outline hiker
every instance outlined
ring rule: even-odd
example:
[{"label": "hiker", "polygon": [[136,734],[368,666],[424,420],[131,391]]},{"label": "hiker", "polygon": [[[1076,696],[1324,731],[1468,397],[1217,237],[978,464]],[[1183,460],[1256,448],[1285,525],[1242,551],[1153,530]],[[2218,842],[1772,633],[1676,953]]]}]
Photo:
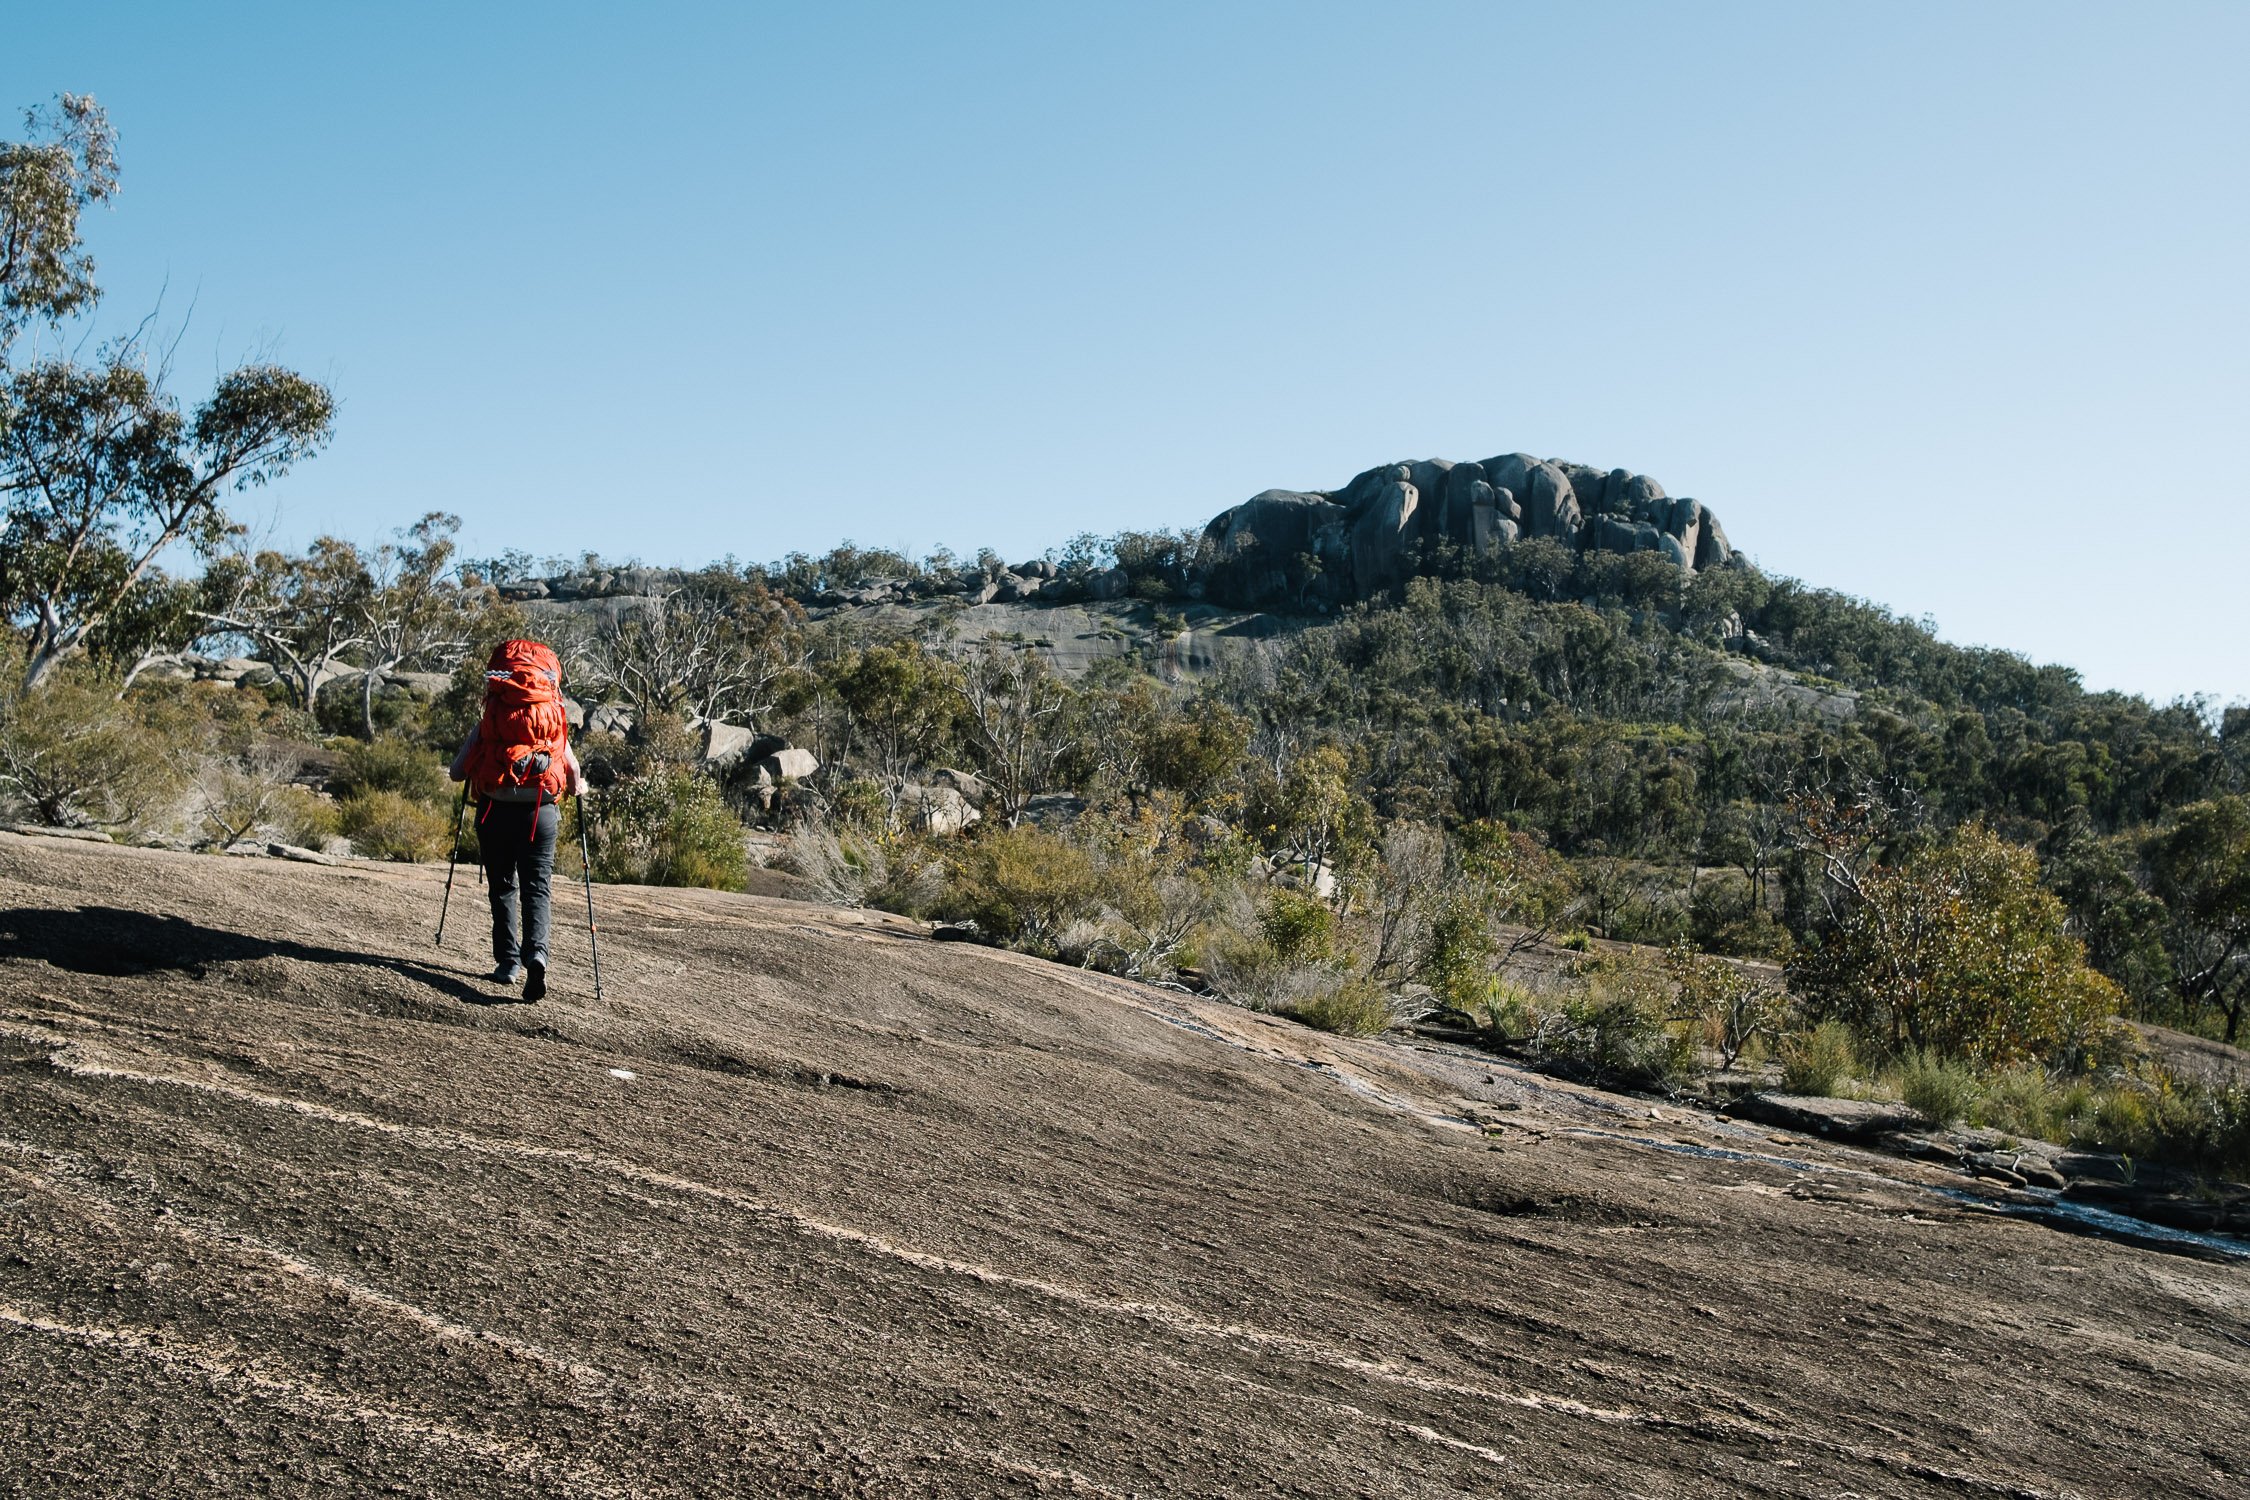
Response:
[{"label": "hiker", "polygon": [[537,641],[511,640],[496,647],[488,661],[483,715],[462,746],[448,773],[476,798],[478,844],[490,895],[495,966],[489,978],[505,986],[525,978],[524,1000],[536,1003],[546,992],[553,864],[560,824],[559,797],[579,795],[583,776],[568,741],[558,658],[551,648]]}]

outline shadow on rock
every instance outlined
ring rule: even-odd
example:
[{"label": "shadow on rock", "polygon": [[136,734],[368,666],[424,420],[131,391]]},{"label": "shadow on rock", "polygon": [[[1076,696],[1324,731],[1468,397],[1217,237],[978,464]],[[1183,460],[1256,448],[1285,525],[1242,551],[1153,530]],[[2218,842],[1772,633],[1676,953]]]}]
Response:
[{"label": "shadow on rock", "polygon": [[18,908],[0,914],[0,959],[39,960],[61,970],[111,977],[132,977],[168,971],[204,979],[211,967],[283,958],[318,964],[370,966],[390,970],[469,1005],[507,1004],[514,996],[493,994],[467,983],[458,974],[433,965],[208,927],[180,917],[104,907],[69,909]]}]

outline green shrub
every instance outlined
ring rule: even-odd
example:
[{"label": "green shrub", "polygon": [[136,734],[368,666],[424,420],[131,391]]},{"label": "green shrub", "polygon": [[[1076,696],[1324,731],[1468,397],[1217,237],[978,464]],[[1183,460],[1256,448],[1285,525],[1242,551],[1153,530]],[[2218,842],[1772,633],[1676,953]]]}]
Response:
[{"label": "green shrub", "polygon": [[1694,1073],[1696,1048],[1693,1035],[1671,1022],[1669,987],[1663,975],[1647,963],[1603,957],[1589,962],[1581,971],[1584,987],[1553,1002],[1516,993],[1499,1002],[1526,1030],[1512,1039],[1534,1066],[1601,1086],[1670,1091]]},{"label": "green shrub", "polygon": [[448,780],[446,763],[434,752],[397,737],[386,736],[370,742],[354,741],[344,749],[341,766],[330,779],[330,789],[342,799],[364,792],[391,792],[431,807],[452,802],[453,789]]},{"label": "green shrub", "polygon": [[1967,1117],[1976,1101],[1977,1092],[1975,1076],[1965,1066],[1928,1051],[1918,1049],[1907,1054],[1900,1077],[1902,1100],[1936,1127],[1948,1127]]},{"label": "green shrub", "polygon": [[409,862],[431,860],[447,851],[451,820],[435,809],[392,790],[364,790],[343,799],[337,806],[338,824],[362,857]]},{"label": "green shrub", "polygon": [[1977,1123],[2022,1136],[2046,1139],[2059,1133],[2066,1115],[2055,1082],[2042,1070],[2033,1066],[2006,1069],[1987,1077],[1972,1116]]},{"label": "green shrub", "polygon": [[1824,1021],[1809,1031],[1796,1033],[1783,1041],[1779,1049],[1783,1092],[1796,1095],[1830,1097],[1857,1068],[1856,1050],[1850,1030],[1839,1021]]},{"label": "green shrub", "polygon": [[1393,1023],[1394,1016],[1388,996],[1378,987],[1363,981],[1345,981],[1293,1005],[1282,1013],[1304,1024],[1317,1029],[1344,1036],[1370,1036],[1382,1032]]},{"label": "green shrub", "polygon": [[1059,835],[1029,824],[1016,828],[992,829],[959,848],[952,861],[949,882],[937,905],[938,913],[953,920],[973,920],[997,941],[1050,955],[1059,936],[1076,921],[1098,917],[1106,901],[1109,883],[1089,851]]},{"label": "green shrub", "polygon": [[587,803],[595,878],[612,882],[741,890],[748,875],[742,824],[726,806],[719,788],[708,778],[689,770],[664,769],[621,782]]},{"label": "green shrub", "polygon": [[145,722],[134,704],[118,701],[113,688],[90,677],[59,675],[27,695],[19,687],[13,669],[0,661],[0,796],[30,821],[58,827],[119,826],[144,821],[172,802],[182,783],[182,770],[169,739],[158,727]]},{"label": "green shrub", "polygon": [[1299,965],[1323,963],[1333,957],[1338,922],[1333,911],[1315,895],[1279,886],[1269,892],[1259,912],[1259,927],[1277,959],[1284,964]]},{"label": "green shrub", "polygon": [[1791,983],[1819,1015],[1849,1022],[1888,1051],[1912,1045],[1932,1048],[1984,1068],[2083,1059],[2100,1046],[2122,997],[2114,981],[2086,967],[2084,949],[2059,898],[2041,885],[2037,855],[1971,823],[1894,867],[1869,871],[1844,923],[1791,965]]},{"label": "green shrub", "polygon": [[302,847],[317,849],[330,837],[341,833],[341,823],[337,807],[309,789],[299,786],[282,788],[269,815],[269,822],[281,841]]},{"label": "green shrub", "polygon": [[852,777],[837,787],[830,800],[831,814],[834,823],[844,829],[865,832],[884,832],[895,822],[893,806],[881,783],[872,777]]},{"label": "green shrub", "polygon": [[1522,986],[1497,975],[1490,975],[1469,1013],[1497,1039],[1504,1041],[1519,1039],[1530,1032],[1539,1009],[1537,998]]},{"label": "green shrub", "polygon": [[2173,1160],[2205,1174],[2239,1178],[2250,1177],[2250,1083],[2209,1084],[2168,1079],[2158,1095],[2155,1147],[2147,1155]]},{"label": "green shrub", "polygon": [[1717,1052],[1723,1066],[1731,1068],[1746,1051],[1778,1034],[1786,1013],[1786,997],[1739,965],[1681,944],[1667,953],[1666,966],[1677,989],[1675,1014],[1696,1029],[1702,1044]]},{"label": "green shrub", "polygon": [[868,906],[917,918],[926,917],[942,900],[946,887],[946,866],[924,841],[916,839],[886,839],[870,833],[861,825],[831,825],[814,819],[798,829],[791,842],[789,863],[794,872],[812,882],[827,899],[844,906]]}]

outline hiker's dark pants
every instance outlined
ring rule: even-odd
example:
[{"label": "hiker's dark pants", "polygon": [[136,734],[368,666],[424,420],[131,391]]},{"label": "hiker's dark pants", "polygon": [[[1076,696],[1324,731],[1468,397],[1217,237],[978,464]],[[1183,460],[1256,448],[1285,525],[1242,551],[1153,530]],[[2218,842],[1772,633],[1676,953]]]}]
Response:
[{"label": "hiker's dark pants", "polygon": [[[493,800],[483,803],[478,813],[477,834],[491,901],[494,959],[501,967],[523,961],[548,962],[552,874],[560,821],[559,807],[552,800],[536,804],[536,822],[533,804]],[[521,924],[517,905],[520,892]]]}]

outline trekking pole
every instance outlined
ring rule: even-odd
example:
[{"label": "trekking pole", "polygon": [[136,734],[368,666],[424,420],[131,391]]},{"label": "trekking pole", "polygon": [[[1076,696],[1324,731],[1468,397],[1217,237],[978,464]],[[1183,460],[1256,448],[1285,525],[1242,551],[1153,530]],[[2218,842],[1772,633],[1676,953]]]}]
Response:
[{"label": "trekking pole", "polygon": [[599,1002],[603,997],[599,965],[597,929],[591,886],[591,868],[585,811],[586,795],[581,791],[577,799],[577,806],[582,856],[582,871],[588,915],[588,928],[591,951],[595,997]]},{"label": "trekking pole", "polygon": [[458,860],[462,827],[468,786],[464,780],[457,806],[453,837],[452,854],[450,859],[444,898],[441,902],[441,915],[433,945],[442,947],[443,936],[450,899],[450,893]]}]

